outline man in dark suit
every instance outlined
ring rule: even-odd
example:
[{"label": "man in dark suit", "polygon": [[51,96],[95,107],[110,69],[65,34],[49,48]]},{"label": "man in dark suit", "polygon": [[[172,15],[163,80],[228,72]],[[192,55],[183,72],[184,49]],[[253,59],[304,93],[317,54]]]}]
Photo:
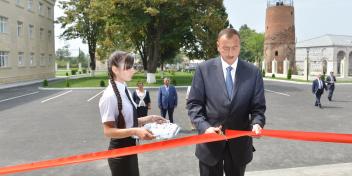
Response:
[{"label": "man in dark suit", "polygon": [[332,101],[332,98],[335,87],[336,77],[334,75],[333,71],[331,71],[330,74],[326,79],[327,84],[329,92],[328,99],[330,101]]},{"label": "man in dark suit", "polygon": [[316,97],[315,106],[319,106],[317,107],[322,108],[320,99],[322,94],[323,94],[325,88],[326,91],[327,88],[325,83],[326,82],[321,79],[321,74],[318,74],[316,79],[313,81],[312,88],[312,92],[315,96]]},{"label": "man in dark suit", "polygon": [[[262,129],[265,123],[265,118],[264,113],[266,109],[263,81],[260,71],[252,64],[238,59],[240,48],[240,40],[239,33],[234,29],[224,29],[218,34],[217,47],[220,57],[214,58],[201,63],[197,68],[193,79],[190,93],[187,102],[188,114],[197,129],[199,134],[206,133],[214,133],[221,134],[225,129],[242,130],[251,130],[260,135]],[[199,160],[200,176],[223,176],[224,172],[228,176],[243,176],[248,163],[252,160],[254,148],[252,145],[252,137],[241,137],[225,141],[214,142],[197,145],[195,153]]]},{"label": "man in dark suit", "polygon": [[177,105],[178,97],[177,99],[177,94],[176,90],[174,86],[170,85],[170,81],[169,78],[164,78],[164,85],[159,88],[158,97],[158,106],[161,112],[161,116],[165,118],[167,113],[168,113],[169,119],[172,124],[173,122],[173,115],[174,109]]}]

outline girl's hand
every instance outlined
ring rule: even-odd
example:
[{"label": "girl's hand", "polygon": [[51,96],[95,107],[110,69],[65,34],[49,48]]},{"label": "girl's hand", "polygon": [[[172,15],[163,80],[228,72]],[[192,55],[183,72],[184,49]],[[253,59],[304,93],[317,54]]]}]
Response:
[{"label": "girl's hand", "polygon": [[150,140],[155,139],[155,137],[151,132],[146,129],[142,128],[136,128],[136,137],[137,135],[139,139],[146,140]]}]

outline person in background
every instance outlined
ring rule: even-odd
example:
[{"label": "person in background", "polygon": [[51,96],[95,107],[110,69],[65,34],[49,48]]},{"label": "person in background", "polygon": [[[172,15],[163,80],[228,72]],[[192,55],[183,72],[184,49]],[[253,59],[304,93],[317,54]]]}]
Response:
[{"label": "person in background", "polygon": [[321,79],[321,74],[318,74],[315,80],[313,81],[312,86],[312,92],[315,96],[316,97],[315,106],[319,106],[317,107],[322,108],[320,98],[321,100],[321,96],[324,92],[324,89],[327,90],[327,88],[325,83],[326,82]]},{"label": "person in background", "polygon": [[164,85],[159,88],[158,95],[158,106],[161,112],[161,116],[165,118],[166,118],[166,114],[168,114],[169,120],[172,124],[173,122],[173,116],[174,108],[178,107],[177,106],[178,100],[177,92],[174,86],[170,85],[170,79],[166,77],[164,79]]},{"label": "person in background", "polygon": [[335,78],[334,73],[335,72],[331,71],[329,76],[327,76],[326,80],[329,92],[328,96],[328,100],[331,101],[332,101],[332,97],[335,89],[336,77]]},{"label": "person in background", "polygon": [[144,89],[144,85],[143,82],[138,81],[137,84],[137,89],[134,91],[132,96],[134,101],[137,105],[137,111],[138,117],[143,117],[148,115],[148,110],[152,109],[151,108],[151,102],[149,92],[148,90]]}]

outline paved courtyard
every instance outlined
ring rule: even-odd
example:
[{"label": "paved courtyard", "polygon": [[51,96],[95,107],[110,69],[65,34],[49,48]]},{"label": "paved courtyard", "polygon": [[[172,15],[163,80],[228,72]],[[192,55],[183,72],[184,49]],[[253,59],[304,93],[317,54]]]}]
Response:
[{"label": "paved courtyard", "polygon": [[[96,96],[101,90],[39,90],[36,85],[0,90],[0,166],[12,165],[98,151],[107,150],[108,139],[104,137],[99,115],[98,106],[100,95]],[[351,111],[352,107],[352,85],[337,85],[334,101],[328,103],[325,93],[322,98],[323,109],[319,109],[313,106],[314,100],[310,85],[285,83],[269,81],[265,81],[267,108],[267,129],[279,129],[347,133],[352,133]],[[253,161],[247,167],[248,174],[268,170],[302,167],[325,166],[342,163],[352,163],[352,144],[341,144],[294,141],[267,138],[255,139],[255,146],[256,150]],[[139,154],[139,161],[141,176],[155,176],[176,175],[185,176],[198,175],[198,162],[194,155],[194,145],[179,148],[143,154]],[[110,175],[106,160],[100,160],[86,163],[52,168],[24,173],[14,174],[23,176],[54,175],[67,176]],[[175,122],[183,128],[179,136],[193,135],[185,107],[185,88],[178,89],[179,97],[179,104],[174,115]],[[159,114],[156,103],[156,89],[150,90],[152,101],[152,109],[150,114]]]}]

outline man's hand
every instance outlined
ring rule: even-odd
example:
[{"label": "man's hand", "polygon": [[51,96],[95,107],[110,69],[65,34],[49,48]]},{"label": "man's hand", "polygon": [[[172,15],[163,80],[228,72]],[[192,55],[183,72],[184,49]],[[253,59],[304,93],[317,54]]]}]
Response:
[{"label": "man's hand", "polygon": [[206,129],[205,134],[210,133],[215,133],[221,135],[219,134],[223,134],[221,130],[222,126],[218,126],[220,127],[208,127],[210,128]]},{"label": "man's hand", "polygon": [[261,126],[258,124],[256,124],[252,126],[252,132],[255,132],[256,136],[257,134],[259,138],[260,137],[262,130]]}]

